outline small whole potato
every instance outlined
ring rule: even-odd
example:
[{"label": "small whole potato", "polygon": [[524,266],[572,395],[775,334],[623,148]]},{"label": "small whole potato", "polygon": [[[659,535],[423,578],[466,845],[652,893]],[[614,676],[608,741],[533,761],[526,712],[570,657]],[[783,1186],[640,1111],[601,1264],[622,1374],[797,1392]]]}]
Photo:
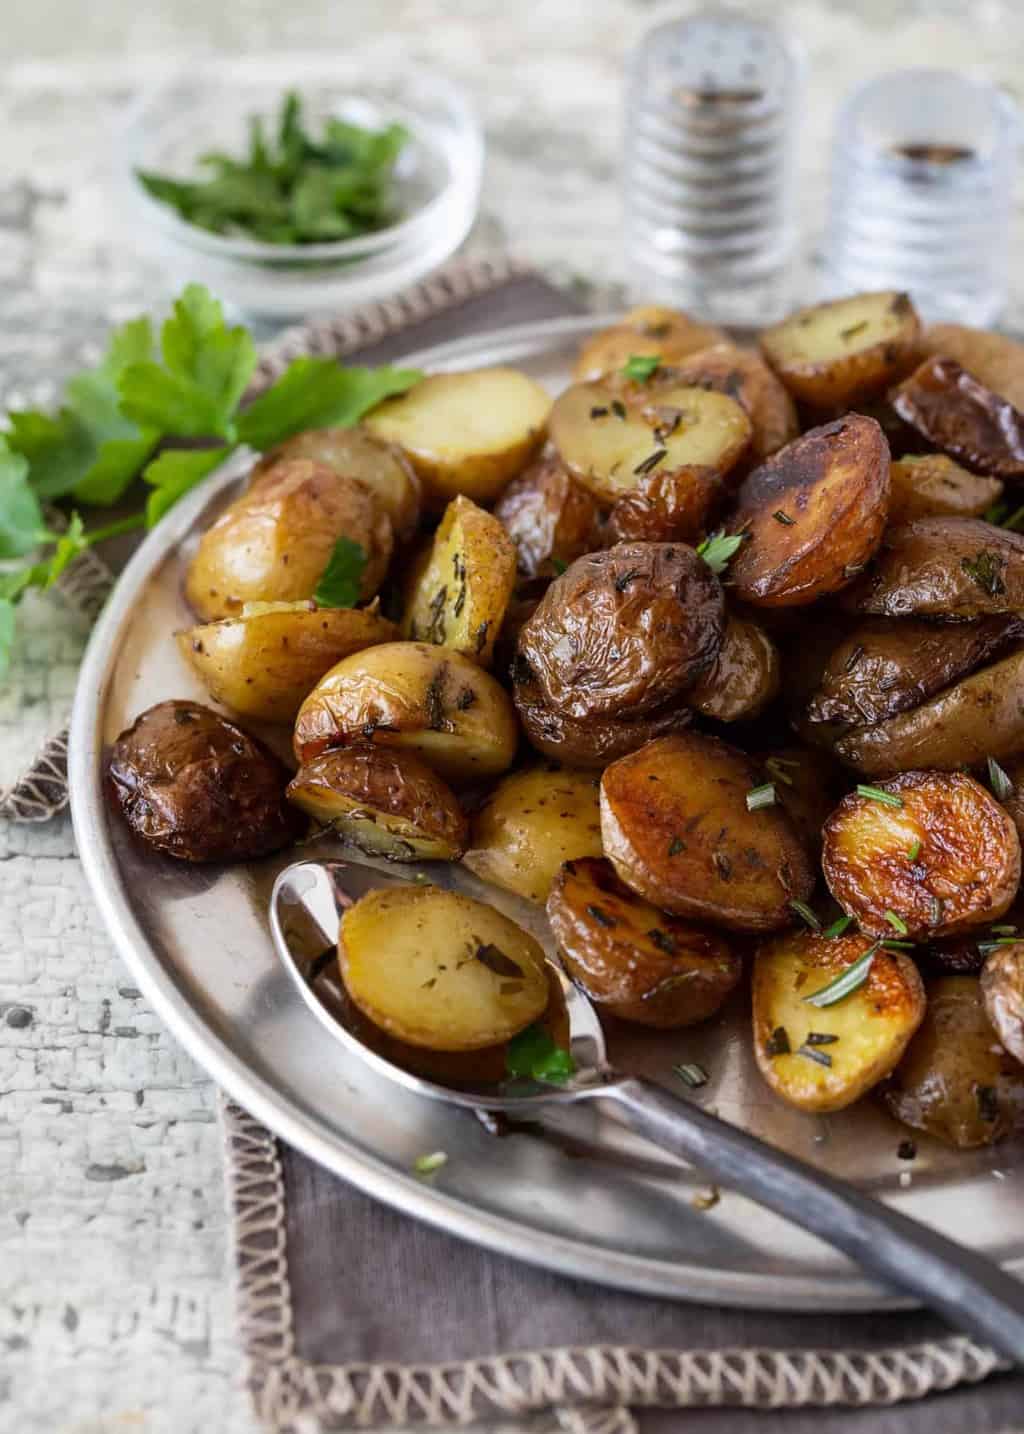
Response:
[{"label": "small whole potato", "polygon": [[897,935],[914,941],[953,935],[998,919],[1009,907],[1017,893],[1021,871],[1021,846],[1011,817],[976,780],[962,772],[904,772],[876,788],[860,789],[846,796],[825,824],[823,859],[824,876],[837,903],[865,932],[882,937]]},{"label": "small whole potato", "polygon": [[975,474],[957,464],[945,454],[934,453],[904,456],[890,465],[890,489],[889,522],[894,527],[921,517],[936,516],[981,517],[1001,496],[1005,486],[1000,480]]},{"label": "small whole potato", "polygon": [[933,445],[980,473],[1011,479],[1024,478],[1024,415],[1010,403],[991,391],[951,358],[929,357],[891,394],[892,406],[899,417]]},{"label": "small whole potato", "polygon": [[256,601],[294,602],[312,597],[332,555],[337,540],[344,536],[361,547],[366,560],[360,579],[360,600],[370,600],[386,574],[393,546],[392,523],[364,483],[303,459],[274,464],[250,489],[227,508],[203,536],[186,573],[185,593],[190,606],[205,621],[238,615],[246,603]]},{"label": "small whole potato", "polygon": [[963,366],[976,380],[1020,410],[1024,412],[1024,345],[1002,333],[950,323],[931,324],[925,328],[920,345],[921,355],[951,358]]},{"label": "small whole potato", "polygon": [[1002,1045],[1009,1054],[1024,1065],[1024,940],[1019,940],[999,947],[987,955],[981,974],[981,991],[986,1013]]},{"label": "small whole potato", "polygon": [[683,381],[724,393],[736,399],[748,414],[753,427],[750,456],[759,463],[798,436],[800,428],[793,399],[773,371],[757,353],[727,343],[716,345],[692,355],[673,366]]},{"label": "small whole potato", "polygon": [[714,1016],[740,979],[743,964],[721,935],[658,910],[623,884],[608,861],[594,857],[568,861],[559,870],[547,900],[547,914],[568,973],[601,1011],[641,1025],[664,1029],[689,1026]]},{"label": "small whole potato", "polygon": [[748,620],[731,615],[727,619],[723,642],[711,666],[697,681],[686,695],[687,702],[702,715],[723,722],[748,720],[756,716],[775,699],[780,689],[780,664],[778,651],[768,634],[756,624]]},{"label": "small whole potato", "polygon": [[533,678],[526,675],[518,665],[513,665],[513,697],[517,714],[528,741],[542,755],[574,767],[600,770],[617,759],[639,749],[655,738],[683,730],[691,724],[694,714],[688,706],[677,704],[655,713],[631,719],[598,716],[585,719],[576,719],[545,703]]},{"label": "small whole potato", "polygon": [[588,380],[622,369],[631,357],[637,355],[657,357],[669,363],[728,340],[723,330],[703,323],[678,310],[653,306],[634,308],[615,326],[600,331],[582,344],[574,368],[574,376],[580,380]]},{"label": "small whole potato", "polygon": [[722,505],[726,490],[723,480],[712,467],[683,467],[672,471],[659,470],[643,475],[633,489],[623,494],[612,506],[605,525],[605,535],[611,543],[637,541],[698,543]]},{"label": "small whole potato", "polygon": [[573,480],[559,458],[547,457],[541,459],[507,486],[492,511],[516,547],[518,570],[527,577],[534,577],[542,572],[553,573],[559,565],[567,566],[582,555],[599,547],[599,509],[593,496]]}]

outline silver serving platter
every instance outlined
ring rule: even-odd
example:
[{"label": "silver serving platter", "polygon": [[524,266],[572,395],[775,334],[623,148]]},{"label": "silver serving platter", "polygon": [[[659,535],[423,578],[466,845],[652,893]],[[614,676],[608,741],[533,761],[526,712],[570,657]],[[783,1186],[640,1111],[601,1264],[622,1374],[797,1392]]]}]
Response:
[{"label": "silver serving platter", "polygon": [[[539,1126],[496,1137],[469,1112],[444,1107],[391,1084],[347,1053],[309,1009],[276,961],[267,928],[266,905],[274,877],[295,851],[240,868],[195,868],[150,854],[135,842],[107,805],[103,782],[104,747],[143,709],[162,698],[205,698],[170,635],[191,621],[181,594],[182,567],[197,536],[241,487],[248,465],[239,459],[215,474],[163,521],[132,558],[96,628],[82,668],[71,725],[70,788],[78,847],[90,886],[112,939],[141,989],[181,1043],[226,1091],[284,1140],[376,1198],[483,1246],[577,1277],[668,1297],[733,1305],[794,1309],[873,1309],[900,1303],[804,1231],[725,1191],[710,1209],[701,1175],[631,1137],[596,1110],[554,1114]],[[693,1031],[637,1033],[612,1043],[613,1059],[678,1087],[672,1064],[697,1060],[711,1073],[697,1098],[731,1121],[882,1196],[894,1205],[1011,1266],[1024,1271],[1024,1141],[980,1152],[957,1153],[919,1136],[913,1164],[898,1160],[897,1147],[906,1134],[869,1097],[851,1111],[820,1118],[789,1109],[770,1094],[756,1070],[750,1048],[749,1015],[740,999],[723,1017]],[[596,326],[592,316],[522,326],[412,354],[406,362],[434,370],[507,363],[522,367],[554,392],[567,382],[575,345]],[[541,911],[481,885],[481,893],[544,935]],[[417,1155],[444,1150],[448,1163],[426,1181],[412,1173]],[[336,843],[322,842],[298,854],[340,854]]]}]

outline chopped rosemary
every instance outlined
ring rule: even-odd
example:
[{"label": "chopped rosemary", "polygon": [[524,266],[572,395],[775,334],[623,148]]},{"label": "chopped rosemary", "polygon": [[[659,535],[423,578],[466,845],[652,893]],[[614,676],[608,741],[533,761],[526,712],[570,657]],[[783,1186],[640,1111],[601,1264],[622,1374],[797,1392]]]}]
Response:
[{"label": "chopped rosemary", "polygon": [[653,355],[631,355],[621,371],[626,378],[642,382],[646,382],[660,366],[661,360],[659,356]]},{"label": "chopped rosemary", "polygon": [[1017,926],[1010,924],[999,924],[994,925],[990,928],[993,933],[997,935],[1006,936],[1014,935],[1017,931]]},{"label": "chopped rosemary", "polygon": [[667,455],[667,450],[663,447],[659,447],[654,450],[644,459],[636,465],[633,471],[635,475],[644,475],[652,471]]},{"label": "chopped rosemary", "polygon": [[793,779],[785,769],[788,767],[793,768],[798,768],[800,764],[796,760],[775,757],[765,759],[764,766],[766,772],[776,783],[780,782],[788,786],[793,786]]},{"label": "chopped rosemary", "polygon": [[815,931],[821,931],[821,922],[811,907],[801,900],[790,900],[788,904],[790,909],[810,928]]},{"label": "chopped rosemary", "polygon": [[773,784],[769,783],[753,788],[747,792],[745,800],[748,811],[753,811],[774,805],[776,801],[776,791]]},{"label": "chopped rosemary", "polygon": [[907,857],[911,862],[915,862],[920,854],[922,848],[922,844],[920,840],[915,840],[907,850]]},{"label": "chopped rosemary", "polygon": [[853,922],[853,918],[848,915],[843,915],[826,928],[822,933],[825,938],[834,939],[841,937],[847,930]]},{"label": "chopped rosemary", "polygon": [[857,794],[863,797],[894,808],[902,808],[904,804],[902,798],[896,794],[885,791],[875,786],[864,784],[858,784],[855,789]]},{"label": "chopped rosemary", "polygon": [[827,1052],[821,1051],[805,1044],[797,1049],[796,1054],[805,1058],[813,1061],[820,1065],[831,1068],[832,1064],[832,1058]]},{"label": "chopped rosemary", "polygon": [[776,510],[772,515],[775,520],[781,524],[787,526],[794,526],[796,521],[782,510]]},{"label": "chopped rosemary", "polygon": [[422,1155],[416,1158],[413,1165],[414,1172],[419,1175],[429,1175],[441,1168],[447,1161],[448,1157],[446,1153],[441,1151],[437,1151]]},{"label": "chopped rosemary", "polygon": [[626,417],[626,409],[624,404],[619,399],[613,399],[610,405],[611,412],[617,417],[624,420]]},{"label": "chopped rosemary", "polygon": [[911,941],[901,941],[893,939],[882,939],[881,944],[882,948],[886,950],[898,951],[905,950],[914,950],[914,943]]},{"label": "chopped rosemary", "polygon": [[1014,936],[1008,936],[989,941],[981,941],[977,943],[977,950],[980,955],[987,956],[991,954],[1003,946],[1018,944],[1018,938]]},{"label": "chopped rosemary", "polygon": [[791,1053],[791,1047],[786,1028],[779,1026],[772,1032],[765,1045],[765,1053],[771,1057]]},{"label": "chopped rosemary", "polygon": [[883,914],[884,918],[893,929],[903,936],[907,936],[909,928],[904,920],[895,912],[890,909],[886,909]]},{"label": "chopped rosemary", "polygon": [[999,801],[1004,802],[1014,795],[1014,785],[1006,772],[998,762],[990,756],[987,760],[988,781],[993,793]]},{"label": "chopped rosemary", "polygon": [[688,1086],[692,1088],[698,1088],[706,1084],[709,1078],[707,1070],[697,1063],[687,1063],[672,1066],[674,1073]]},{"label": "chopped rosemary", "polygon": [[817,1032],[808,1032],[804,1044],[810,1046],[817,1046],[835,1043],[839,1040],[839,1036],[833,1033]]},{"label": "chopped rosemary", "polygon": [[840,337],[844,342],[848,342],[857,335],[867,328],[868,320],[863,320],[840,331]]},{"label": "chopped rosemary", "polygon": [[591,408],[589,415],[590,419],[596,419],[602,417],[607,416],[609,411],[608,407],[599,405]]},{"label": "chopped rosemary", "polygon": [[805,1002],[821,1008],[835,1004],[860,988],[868,979],[873,961],[880,944],[876,941],[860,958],[847,967],[835,978],[819,990],[804,998]]},{"label": "chopped rosemary", "polygon": [[595,903],[591,903],[586,906],[586,911],[599,925],[608,929],[614,928],[618,924],[615,918],[611,916]]}]

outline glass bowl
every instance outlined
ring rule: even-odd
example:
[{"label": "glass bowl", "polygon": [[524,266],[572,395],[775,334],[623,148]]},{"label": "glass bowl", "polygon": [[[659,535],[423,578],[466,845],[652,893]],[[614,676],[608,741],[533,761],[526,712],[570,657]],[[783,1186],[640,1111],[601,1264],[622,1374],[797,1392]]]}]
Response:
[{"label": "glass bowl", "polygon": [[[253,61],[195,65],[174,75],[134,106],[123,129],[121,181],[138,232],[163,262],[176,282],[201,281],[226,304],[244,313],[284,318],[316,310],[345,308],[390,295],[443,263],[463,243],[478,210],[484,143],[477,119],[465,98],[448,83],[422,74],[374,69],[372,77],[360,74],[341,59],[321,62]],[[138,169],[188,178],[198,173],[197,158],[211,148],[241,154],[247,149],[249,118],[260,114],[271,131],[286,90],[300,94],[307,126],[316,134],[330,115],[371,128],[400,122],[411,134],[395,168],[396,223],[372,233],[325,243],[283,245],[209,232],[184,220],[175,209],[151,196],[135,177]]]}]

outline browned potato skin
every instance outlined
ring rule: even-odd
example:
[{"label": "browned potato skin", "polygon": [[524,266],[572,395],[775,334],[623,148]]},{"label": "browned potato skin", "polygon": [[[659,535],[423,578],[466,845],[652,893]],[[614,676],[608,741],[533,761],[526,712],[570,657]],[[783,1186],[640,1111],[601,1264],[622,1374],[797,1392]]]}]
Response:
[{"label": "browned potato skin", "polygon": [[726,490],[723,480],[713,468],[693,466],[670,471],[655,471],[642,476],[635,488],[618,499],[609,512],[604,531],[605,538],[611,543],[638,541],[651,542],[680,542],[695,544],[701,539],[724,501]]},{"label": "browned potato skin", "polygon": [[958,362],[979,382],[1017,408],[1024,412],[1024,345],[1000,333],[956,324],[932,324],[925,328],[920,345],[921,356],[948,357]]},{"label": "browned potato skin", "polygon": [[575,719],[545,703],[533,678],[514,678],[513,698],[520,722],[530,744],[543,755],[576,767],[599,770],[620,758],[643,747],[653,739],[683,730],[691,724],[693,714],[689,706],[675,705],[666,710],[629,720],[602,716],[585,719]]},{"label": "browned potato skin", "polygon": [[1015,825],[1024,848],[1024,756],[1005,758],[1001,764],[1012,785],[1013,790],[1009,795],[1001,800]]},{"label": "browned potato skin", "polygon": [[592,495],[575,482],[557,457],[547,457],[538,461],[504,490],[493,511],[515,545],[519,572],[528,577],[554,572],[556,564],[568,565],[578,558],[600,546],[598,505]]},{"label": "browned potato skin", "polygon": [[[770,750],[766,755],[763,781],[772,782],[775,787],[776,800],[789,817],[813,862],[820,863],[823,828],[847,782],[843,777],[842,769],[825,752],[813,747],[794,745]],[[766,765],[773,760],[779,765]]]},{"label": "browned potato skin", "polygon": [[780,689],[780,664],[778,651],[768,634],[756,624],[748,620],[731,615],[727,619],[723,642],[711,666],[686,694],[686,701],[704,716],[723,722],[748,720],[759,714],[777,696]]},{"label": "browned potato skin", "polygon": [[873,419],[850,413],[846,418],[812,429],[773,456],[748,476],[739,490],[735,515],[727,527],[735,533],[745,526],[750,535],[730,564],[729,579],[738,598],[756,606],[804,606],[845,587],[873,556],[881,542],[887,520],[889,489],[889,450],[880,427]]},{"label": "browned potato skin", "polygon": [[869,778],[916,768],[929,768],[947,771],[984,764],[989,756],[1001,761],[1024,750],[1024,703],[1020,700],[1024,678],[1024,652],[1019,651],[979,670],[919,706],[873,726],[855,728],[836,738],[832,749],[843,762]]},{"label": "browned potato skin", "polygon": [[1017,1061],[1024,1064],[1024,941],[1018,941],[1010,945],[1003,946],[987,956],[981,975],[981,991],[986,1013],[1003,1047]]},{"label": "browned potato skin", "polygon": [[[882,938],[896,934],[914,940],[950,936],[997,920],[1012,904],[1021,878],[1021,846],[1010,816],[979,783],[964,772],[903,772],[879,788],[901,799],[900,809],[853,792],[848,794],[825,824],[822,866],[827,884],[842,909],[857,921],[862,931]],[[907,928],[896,932],[884,913],[892,912]],[[921,848],[913,862],[907,852],[918,841]]]},{"label": "browned potato skin", "polygon": [[108,771],[113,790],[128,825],[147,845],[170,856],[190,862],[236,862],[264,856],[291,842],[301,830],[301,819],[283,798],[289,774],[271,751],[221,715],[195,702],[167,701],[146,709],[112,746]]},{"label": "browned potato skin", "polygon": [[949,517],[922,518],[888,531],[875,564],[840,600],[845,610],[888,617],[920,616],[945,621],[960,621],[994,613],[1012,613],[1024,610],[1024,536],[977,519]]},{"label": "browned potato skin", "polygon": [[933,357],[926,359],[895,391],[890,399],[897,415],[935,446],[979,472],[1012,479],[1024,478],[1024,415],[1008,401],[993,393],[951,358]]},{"label": "browned potato skin", "polygon": [[625,543],[580,559],[552,583],[518,637],[517,658],[525,676],[532,676],[545,704],[581,722],[598,717],[641,717],[676,700],[716,658],[724,632],[724,602],[720,583],[694,550],[684,545]]},{"label": "browned potato skin", "polygon": [[704,324],[681,311],[653,306],[634,308],[615,326],[598,332],[581,345],[573,371],[574,379],[586,381],[621,369],[633,355],[657,356],[666,362],[673,362],[712,345],[728,341],[724,331],[714,326]]},{"label": "browned potato skin", "polygon": [[[927,1011],[921,1025],[883,1093],[885,1105],[896,1119],[962,1150],[983,1147],[1004,1138],[1017,1123],[1024,1108],[1024,1072],[995,1039],[984,1007],[980,982],[974,977],[948,976],[937,979],[927,986]],[[979,1098],[979,1092],[992,1090],[993,1095]]]},{"label": "browned potato skin", "polygon": [[599,1009],[621,1019],[660,1029],[686,1027],[714,1016],[741,977],[742,962],[721,936],[658,910],[623,884],[608,861],[601,858],[580,858],[562,865],[547,900],[547,916],[569,974]]},{"label": "browned potato skin", "polygon": [[786,926],[792,918],[789,902],[807,899],[814,887],[814,873],[794,827],[779,805],[748,812],[745,795],[762,781],[759,767],[742,752],[714,738],[691,732],[659,739],[606,768],[601,783],[602,836],[605,853],[626,885],[666,911],[739,931],[768,931]]},{"label": "browned potato skin", "polygon": [[386,573],[393,546],[392,524],[367,487],[322,465],[301,459],[273,465],[245,494],[229,506],[203,536],[187,572],[185,590],[189,604],[204,621],[237,615],[247,601],[295,601],[311,598],[330,559],[337,539],[344,536],[361,545],[367,557],[360,584],[360,600],[372,599]]},{"label": "browned potato skin", "polygon": [[796,409],[789,392],[758,354],[727,343],[713,346],[673,365],[677,374],[687,383],[710,388],[735,398],[746,411],[752,423],[751,457],[759,463],[797,437],[800,431]]},{"label": "browned potato skin", "polygon": [[938,516],[981,517],[1001,496],[1004,486],[1000,480],[971,473],[944,454],[905,455],[890,464],[890,486],[889,523],[894,527],[921,517]]}]

